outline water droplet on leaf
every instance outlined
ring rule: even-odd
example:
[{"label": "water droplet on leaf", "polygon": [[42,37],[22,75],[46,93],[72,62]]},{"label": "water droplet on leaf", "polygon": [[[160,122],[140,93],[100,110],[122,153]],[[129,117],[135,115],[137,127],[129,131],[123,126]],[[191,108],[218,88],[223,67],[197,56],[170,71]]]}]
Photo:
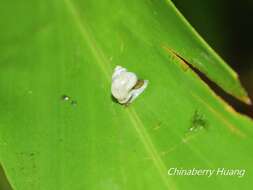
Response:
[{"label": "water droplet on leaf", "polygon": [[70,97],[66,95],[62,95],[62,100],[67,101],[71,100],[70,99]]}]

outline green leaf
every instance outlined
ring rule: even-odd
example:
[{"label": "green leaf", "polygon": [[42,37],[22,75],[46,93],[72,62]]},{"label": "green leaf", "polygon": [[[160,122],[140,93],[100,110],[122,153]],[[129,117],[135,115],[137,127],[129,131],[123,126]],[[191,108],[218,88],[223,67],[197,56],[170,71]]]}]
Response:
[{"label": "green leaf", "polygon": [[[1,1],[0,12],[0,68],[0,107],[0,161],[14,190],[26,190],[87,189],[91,190],[166,189],[248,189],[252,184],[252,154],[249,150],[252,146],[253,122],[248,118],[237,113],[211,91],[207,85],[178,57],[180,56],[219,85],[227,92],[244,101],[249,102],[247,95],[241,86],[234,71],[203,41],[169,1],[155,0],[122,1],[64,0],[24,1]],[[112,72],[116,65],[121,65],[138,74],[140,78],[149,80],[149,86],[132,104],[126,107],[112,101],[110,89]],[[175,176],[167,174],[170,168],[229,169],[247,170],[244,177],[214,175],[209,178],[205,176]]]}]

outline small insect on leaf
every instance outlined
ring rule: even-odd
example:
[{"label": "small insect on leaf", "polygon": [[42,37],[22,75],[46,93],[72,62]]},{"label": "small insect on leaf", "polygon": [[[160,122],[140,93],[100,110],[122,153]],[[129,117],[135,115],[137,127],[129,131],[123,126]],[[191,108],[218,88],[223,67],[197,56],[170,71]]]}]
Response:
[{"label": "small insect on leaf", "polygon": [[191,127],[190,126],[189,131],[197,131],[202,129],[206,129],[208,128],[208,124],[206,119],[204,115],[198,110],[197,109],[194,113],[193,118],[192,116]]}]

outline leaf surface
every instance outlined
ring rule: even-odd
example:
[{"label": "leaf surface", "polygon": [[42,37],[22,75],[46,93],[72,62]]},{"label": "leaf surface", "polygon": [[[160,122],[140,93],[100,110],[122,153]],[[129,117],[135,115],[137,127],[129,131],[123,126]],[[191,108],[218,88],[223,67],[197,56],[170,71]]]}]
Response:
[{"label": "leaf surface", "polygon": [[[87,189],[91,190],[170,189],[246,189],[252,185],[252,171],[250,171],[252,154],[249,150],[252,146],[253,124],[251,120],[237,113],[211,91],[208,87],[176,54],[181,56],[229,93],[242,100],[248,101],[246,93],[240,85],[236,75],[196,33],[175,8],[170,1],[134,0],[124,1],[62,0],[24,1],[1,1],[0,12],[0,85],[1,89],[0,98],[0,161],[14,190],[24,190]],[[112,100],[110,90],[112,72],[116,65],[121,65],[138,74],[139,77],[151,81],[143,94],[128,107],[121,106]],[[229,169],[246,169],[246,175],[241,178],[234,176],[171,176],[167,174],[170,168]]]}]

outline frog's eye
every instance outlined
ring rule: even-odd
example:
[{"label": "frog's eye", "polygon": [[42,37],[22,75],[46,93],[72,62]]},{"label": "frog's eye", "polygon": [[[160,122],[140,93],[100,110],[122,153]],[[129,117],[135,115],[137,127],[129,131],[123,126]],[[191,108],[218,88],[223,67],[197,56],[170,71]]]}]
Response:
[{"label": "frog's eye", "polygon": [[113,96],[119,103],[124,104],[128,104],[132,102],[134,100],[144,91],[148,84],[148,80],[140,80],[135,73],[129,72],[124,68],[120,66],[116,66],[116,67],[112,76],[112,79],[111,92]]}]

